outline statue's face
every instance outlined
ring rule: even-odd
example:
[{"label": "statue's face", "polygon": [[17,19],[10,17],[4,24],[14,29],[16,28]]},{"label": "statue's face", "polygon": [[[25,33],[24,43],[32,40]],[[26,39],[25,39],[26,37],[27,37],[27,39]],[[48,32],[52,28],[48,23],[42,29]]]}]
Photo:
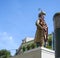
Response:
[{"label": "statue's face", "polygon": [[44,19],[44,15],[41,15],[41,18]]}]

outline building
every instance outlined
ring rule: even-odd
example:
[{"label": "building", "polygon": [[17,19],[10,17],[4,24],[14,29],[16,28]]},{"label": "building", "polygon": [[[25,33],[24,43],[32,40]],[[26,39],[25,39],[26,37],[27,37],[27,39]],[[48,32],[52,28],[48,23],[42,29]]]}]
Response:
[{"label": "building", "polygon": [[30,37],[26,37],[26,39],[25,37],[23,41],[22,39],[22,43],[20,47],[19,45],[19,48],[17,50],[15,55],[19,55],[23,52],[22,49],[25,45],[26,48],[27,46],[28,45],[35,42],[34,41],[33,39],[35,38]]}]

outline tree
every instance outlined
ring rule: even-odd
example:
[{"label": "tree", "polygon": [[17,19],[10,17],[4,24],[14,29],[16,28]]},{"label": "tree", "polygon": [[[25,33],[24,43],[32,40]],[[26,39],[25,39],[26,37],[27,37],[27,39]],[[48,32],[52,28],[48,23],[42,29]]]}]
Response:
[{"label": "tree", "polygon": [[49,46],[52,46],[52,34],[49,34],[49,36],[48,40]]},{"label": "tree", "polygon": [[0,49],[0,58],[9,58],[11,55],[11,53],[7,50],[6,49],[2,49],[1,51]]}]

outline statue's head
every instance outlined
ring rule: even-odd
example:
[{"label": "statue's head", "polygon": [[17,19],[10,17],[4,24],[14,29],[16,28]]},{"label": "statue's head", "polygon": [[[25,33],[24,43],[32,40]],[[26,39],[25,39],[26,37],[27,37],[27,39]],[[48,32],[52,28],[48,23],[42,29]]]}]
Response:
[{"label": "statue's head", "polygon": [[39,17],[46,15],[46,13],[41,10],[42,11],[38,14],[38,18]]}]

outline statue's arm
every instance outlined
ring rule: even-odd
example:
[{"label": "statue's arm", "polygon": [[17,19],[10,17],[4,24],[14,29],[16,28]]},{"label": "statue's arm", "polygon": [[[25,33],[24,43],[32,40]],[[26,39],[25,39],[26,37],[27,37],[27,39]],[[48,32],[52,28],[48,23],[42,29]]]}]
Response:
[{"label": "statue's arm", "polygon": [[42,29],[44,28],[38,23],[41,21],[37,20],[36,22],[36,26],[38,26]]}]

